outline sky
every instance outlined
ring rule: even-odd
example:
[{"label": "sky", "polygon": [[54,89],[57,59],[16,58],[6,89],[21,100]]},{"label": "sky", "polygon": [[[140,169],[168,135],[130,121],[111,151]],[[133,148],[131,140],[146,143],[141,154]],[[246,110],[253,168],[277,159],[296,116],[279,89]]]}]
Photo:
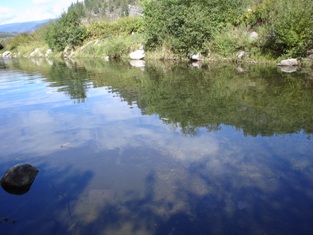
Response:
[{"label": "sky", "polygon": [[62,12],[66,11],[68,7],[72,2],[76,2],[76,0],[0,0],[0,25],[12,23],[33,21],[56,18],[60,16]]}]

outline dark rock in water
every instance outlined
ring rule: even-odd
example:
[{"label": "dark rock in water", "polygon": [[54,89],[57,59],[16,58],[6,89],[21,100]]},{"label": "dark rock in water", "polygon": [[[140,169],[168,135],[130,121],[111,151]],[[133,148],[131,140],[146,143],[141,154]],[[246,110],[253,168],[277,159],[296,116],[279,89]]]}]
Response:
[{"label": "dark rock in water", "polygon": [[12,194],[16,194],[20,195],[25,193],[28,192],[33,182],[39,171],[39,170],[29,164],[23,164],[19,165],[16,165],[11,168],[2,176],[1,181],[1,185],[5,191]]}]

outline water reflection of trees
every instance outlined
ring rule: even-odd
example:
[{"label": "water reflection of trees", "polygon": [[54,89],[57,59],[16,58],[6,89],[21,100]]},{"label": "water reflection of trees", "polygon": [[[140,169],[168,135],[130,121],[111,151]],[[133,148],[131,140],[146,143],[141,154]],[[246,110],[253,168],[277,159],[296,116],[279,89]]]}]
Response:
[{"label": "water reflection of trees", "polygon": [[[225,65],[215,66],[204,69],[190,69],[185,63],[168,68],[153,66],[148,66],[145,73],[135,72],[127,67],[114,72],[110,67],[110,74],[115,74],[114,79],[107,77],[106,84],[110,84],[111,90],[130,103],[136,102],[144,114],[156,114],[174,129],[179,128],[183,134],[194,135],[201,126],[211,131],[220,129],[221,125],[230,125],[242,130],[247,135],[255,135],[270,136],[276,134],[294,133],[302,130],[310,135],[313,131],[311,124],[313,120],[313,96],[312,92],[313,80],[305,79],[302,74],[282,74],[272,67],[250,67],[246,73],[238,73],[233,65]],[[107,67],[101,71],[108,72]]]},{"label": "water reflection of trees", "polygon": [[[256,135],[268,136],[279,134],[293,133],[303,131],[310,135],[313,131],[312,125],[313,117],[313,78],[306,72],[290,74],[279,72],[276,67],[262,66],[264,67],[250,66],[245,73],[241,73],[236,70],[236,65],[214,65],[201,69],[192,69],[186,64],[176,64],[169,66],[147,65],[144,72],[125,63],[90,61],[78,63],[82,66],[68,66],[64,63],[56,62],[50,67],[42,69],[42,73],[46,76],[53,87],[58,87],[58,91],[66,93],[77,102],[83,102],[87,96],[87,91],[92,82],[94,87],[106,86],[108,91],[119,97],[131,106],[135,104],[140,108],[143,114],[157,114],[165,123],[187,135],[195,135],[200,127],[212,131],[218,130],[224,125],[229,125],[241,130],[247,135],[258,136]],[[13,61],[19,69],[30,71],[24,62]],[[40,69],[37,65],[36,70]]]},{"label": "water reflection of trees", "polygon": [[51,67],[49,73],[49,77],[48,81],[50,81],[52,87],[58,87],[58,91],[69,95],[71,99],[73,99],[79,103],[84,102],[87,96],[87,91],[89,86],[87,72],[83,67],[79,67],[74,65],[72,67],[68,67],[65,63],[54,63]]},{"label": "water reflection of trees", "polygon": [[68,95],[75,102],[79,103],[84,102],[87,96],[87,91],[90,85],[90,79],[88,78],[87,71],[83,66],[77,66],[77,64],[68,62],[66,63],[62,61],[51,61],[45,58],[34,58],[30,59],[13,59],[5,62],[5,65],[9,68],[13,70],[22,71],[22,72],[30,75],[39,74],[49,82],[51,83],[50,86],[58,88],[57,91],[62,92]]},{"label": "water reflection of trees", "polygon": [[166,73],[158,79],[151,81],[149,85],[145,87],[143,94],[140,98],[142,106],[146,113],[156,113],[165,118],[168,122],[173,124],[178,123],[184,133],[194,132],[199,127],[217,128],[221,124],[234,126],[239,129],[243,130],[245,134],[256,136],[257,135],[270,135],[296,132],[303,129],[307,133],[312,133],[313,107],[313,100],[312,89],[304,89],[309,85],[313,83],[313,81],[304,80],[291,76],[285,76],[270,68],[251,68],[252,70],[243,74],[235,71],[228,67],[215,68],[209,71],[197,70],[190,70],[183,66],[178,66],[171,71]]}]

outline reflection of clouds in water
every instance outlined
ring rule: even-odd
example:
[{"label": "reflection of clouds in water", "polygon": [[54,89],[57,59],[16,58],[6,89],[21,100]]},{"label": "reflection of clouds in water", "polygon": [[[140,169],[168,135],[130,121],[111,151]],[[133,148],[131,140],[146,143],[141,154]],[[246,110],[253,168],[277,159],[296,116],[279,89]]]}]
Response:
[{"label": "reflection of clouds in water", "polygon": [[[262,223],[275,220],[265,217],[272,211],[277,212],[284,211],[297,214],[303,207],[296,208],[292,203],[293,195],[288,195],[289,191],[298,192],[302,195],[306,195],[313,200],[312,187],[305,187],[299,183],[294,170],[302,171],[301,176],[306,180],[312,179],[312,170],[311,161],[306,154],[292,158],[292,153],[301,152],[302,145],[284,146],[278,149],[271,148],[270,141],[285,142],[274,138],[265,141],[268,146],[259,143],[257,138],[253,138],[248,141],[245,137],[221,137],[220,133],[201,133],[193,137],[185,137],[173,131],[154,116],[142,116],[139,109],[131,109],[117,97],[113,97],[102,89],[96,89],[88,98],[86,103],[72,106],[68,103],[52,103],[45,109],[29,107],[9,114],[10,116],[0,134],[7,137],[1,143],[2,156],[21,153],[41,156],[54,153],[55,160],[47,158],[47,162],[55,161],[55,167],[62,165],[72,165],[75,161],[75,168],[92,172],[93,177],[81,193],[69,201],[71,212],[71,220],[65,220],[69,217],[68,208],[64,208],[64,213],[57,214],[68,224],[68,230],[80,234],[89,225],[93,225],[98,234],[127,234],[131,231],[137,234],[154,234],[159,224],[166,224],[177,215],[182,215],[194,222],[198,220],[204,222],[200,215],[208,216],[214,224],[210,224],[210,232],[223,234],[223,220],[232,220],[240,226],[252,227],[256,229],[249,234],[259,234],[262,230]],[[68,149],[69,155],[63,159],[55,154],[65,142],[75,150]],[[78,151],[87,148],[91,155],[86,157]],[[256,213],[261,213],[259,222],[253,217]],[[112,160],[105,154],[113,154]],[[97,153],[101,153],[101,157],[95,157]],[[306,145],[305,149],[312,148]],[[71,156],[74,152],[77,156]]]},{"label": "reflection of clouds in water", "polygon": [[50,135],[57,130],[57,124],[56,126],[53,118],[47,110],[38,110],[36,111],[18,113],[10,115],[10,120],[7,119],[5,127],[1,128],[0,135],[5,137],[1,143],[2,155],[7,156],[11,154],[17,155],[18,154],[26,154],[45,155],[55,151],[55,145],[60,145],[59,139],[57,135]]},{"label": "reflection of clouds in water", "polygon": [[[101,151],[111,149],[118,149],[122,150],[129,147],[152,146],[157,150],[161,150],[162,154],[183,160],[189,161],[198,160],[207,155],[216,152],[218,148],[217,142],[211,137],[201,137],[193,139],[187,139],[176,135],[153,116],[142,116],[140,110],[136,109],[130,109],[128,105],[124,102],[120,102],[120,98],[114,97],[103,89],[94,89],[89,97],[90,102],[76,106],[59,100],[59,103],[52,101],[42,108],[39,106],[45,99],[39,99],[38,105],[34,105],[34,98],[24,100],[23,107],[19,109],[13,110],[8,109],[9,114],[12,118],[5,120],[6,124],[1,130],[1,136],[8,136],[2,143],[3,155],[8,155],[11,153],[25,153],[42,156],[56,151],[58,147],[65,143],[70,143],[70,147],[78,147],[88,143],[96,147],[95,151]],[[72,135],[68,133],[72,131]]]},{"label": "reflection of clouds in water", "polygon": [[98,130],[97,136],[95,140],[99,149],[122,149],[132,147],[148,146],[159,151],[164,155],[173,157],[178,160],[194,161],[215,153],[218,151],[218,142],[212,137],[208,135],[192,138],[186,138],[172,131],[154,116],[142,116],[139,109],[130,109],[123,103],[118,100],[111,100],[114,102],[105,102],[101,103],[97,102],[91,109],[93,113],[107,121],[104,127]]}]

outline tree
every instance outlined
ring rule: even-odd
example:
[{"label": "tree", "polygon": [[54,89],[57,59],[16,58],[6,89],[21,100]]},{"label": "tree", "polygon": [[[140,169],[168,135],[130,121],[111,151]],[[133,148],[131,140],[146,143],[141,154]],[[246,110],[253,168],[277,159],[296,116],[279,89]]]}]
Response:
[{"label": "tree", "polygon": [[45,39],[48,45],[53,49],[60,51],[64,50],[66,46],[70,45],[73,46],[79,45],[84,40],[87,35],[87,31],[86,27],[81,25],[81,17],[75,7],[71,6],[67,13],[63,13],[60,18],[60,19],[55,22],[50,23],[46,32]]}]

